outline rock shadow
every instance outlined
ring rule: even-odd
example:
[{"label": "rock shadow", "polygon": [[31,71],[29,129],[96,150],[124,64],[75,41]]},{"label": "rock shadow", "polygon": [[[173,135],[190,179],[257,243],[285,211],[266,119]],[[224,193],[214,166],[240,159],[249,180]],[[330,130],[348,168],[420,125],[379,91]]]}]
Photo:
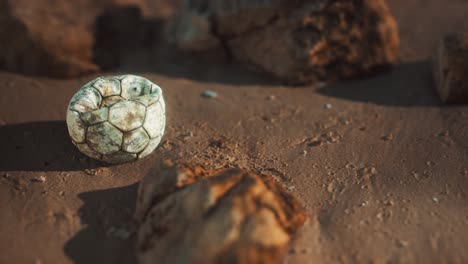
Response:
[{"label": "rock shadow", "polygon": [[82,222],[86,227],[65,243],[64,250],[65,254],[76,264],[101,264],[108,263],[123,264],[136,263],[135,250],[135,236],[132,232],[133,224],[133,216],[135,209],[138,183],[123,187],[81,193],[78,196],[84,203],[78,212]]},{"label": "rock shadow", "polygon": [[429,61],[418,62],[395,65],[392,70],[380,75],[369,78],[336,83],[324,86],[318,90],[319,94],[353,101],[374,103],[379,105],[404,107],[421,106],[441,106],[442,104],[436,94],[432,77],[431,66]]}]

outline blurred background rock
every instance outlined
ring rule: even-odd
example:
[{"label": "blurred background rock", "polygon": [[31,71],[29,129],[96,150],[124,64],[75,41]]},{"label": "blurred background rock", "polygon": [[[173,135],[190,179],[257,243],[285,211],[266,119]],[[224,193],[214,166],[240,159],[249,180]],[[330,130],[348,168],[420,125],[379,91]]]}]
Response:
[{"label": "blurred background rock", "polygon": [[[292,84],[305,84],[354,78],[376,73],[397,62],[413,62],[429,59],[443,35],[454,30],[468,30],[462,1],[453,0],[447,11],[451,14],[450,18],[434,11],[440,3],[435,0],[428,1],[410,0],[403,4],[396,0],[365,0],[355,1],[333,0],[261,0],[248,1],[218,0],[81,0],[77,1],[51,0],[0,0],[0,68],[8,71],[59,78],[72,78],[102,71],[155,72],[172,75],[184,75],[180,65],[225,64],[233,63],[257,72],[267,73],[273,79]],[[446,23],[435,23],[441,16]],[[427,7],[428,12],[414,12]],[[398,23],[411,26],[398,27]]]},{"label": "blurred background rock", "polygon": [[176,2],[171,0],[82,0],[76,1],[54,0],[39,0],[35,1],[23,0],[14,1],[0,0],[0,68],[11,71],[28,74],[63,78],[74,77],[99,71],[116,65],[118,61],[118,50],[124,49],[146,44],[147,37],[146,33],[153,37],[150,27],[142,26],[143,21],[156,21],[166,18],[172,14],[176,7]]}]

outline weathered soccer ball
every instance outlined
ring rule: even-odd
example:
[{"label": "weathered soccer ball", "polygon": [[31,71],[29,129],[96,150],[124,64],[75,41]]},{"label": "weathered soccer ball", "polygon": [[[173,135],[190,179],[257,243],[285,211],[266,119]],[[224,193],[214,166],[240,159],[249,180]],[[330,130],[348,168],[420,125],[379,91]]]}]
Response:
[{"label": "weathered soccer ball", "polygon": [[161,88],[143,77],[131,75],[100,77],[84,85],[72,98],[68,107],[66,120],[70,137],[73,143],[80,151],[89,157],[109,163],[121,163],[133,161],[148,155],[159,145],[165,128],[165,105]]}]

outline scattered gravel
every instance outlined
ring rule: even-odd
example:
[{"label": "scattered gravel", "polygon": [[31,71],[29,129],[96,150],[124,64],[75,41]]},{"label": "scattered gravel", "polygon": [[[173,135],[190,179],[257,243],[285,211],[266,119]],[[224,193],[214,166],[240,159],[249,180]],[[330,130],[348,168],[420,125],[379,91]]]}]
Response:
[{"label": "scattered gravel", "polygon": [[209,98],[217,98],[218,94],[215,92],[211,90],[205,90],[201,95],[202,97]]}]

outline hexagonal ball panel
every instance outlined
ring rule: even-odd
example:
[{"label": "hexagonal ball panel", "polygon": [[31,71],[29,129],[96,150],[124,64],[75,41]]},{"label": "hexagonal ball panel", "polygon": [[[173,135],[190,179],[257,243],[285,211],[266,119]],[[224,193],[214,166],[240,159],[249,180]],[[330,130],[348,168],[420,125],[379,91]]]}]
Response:
[{"label": "hexagonal ball panel", "polygon": [[82,113],[91,111],[99,109],[99,108],[101,104],[102,98],[100,94],[95,88],[91,87],[86,87],[81,89],[75,94],[71,100],[69,107],[69,109]]},{"label": "hexagonal ball panel", "polygon": [[139,154],[139,158],[143,158],[143,157],[147,156],[153,152],[159,144],[161,140],[162,137],[157,137],[155,138],[150,140],[149,143],[143,151]]},{"label": "hexagonal ball panel", "polygon": [[115,95],[120,95],[121,89],[120,85],[120,81],[118,79],[108,78],[100,78],[92,85],[99,91],[103,97],[107,97]]},{"label": "hexagonal ball panel", "polygon": [[145,121],[143,126],[149,134],[151,138],[154,138],[163,134],[165,125],[165,118],[161,103],[156,103],[147,108],[146,116]]},{"label": "hexagonal ball panel", "polygon": [[86,126],[81,120],[78,112],[68,110],[67,113],[66,121],[69,134],[73,141],[77,143],[80,143],[85,141]]},{"label": "hexagonal ball panel", "polygon": [[79,150],[79,151],[83,153],[89,157],[96,159],[101,159],[101,154],[97,152],[90,148],[88,144],[86,143],[78,144],[74,143],[74,144]]},{"label": "hexagonal ball panel", "polygon": [[137,102],[138,102],[148,107],[149,106],[153,104],[158,102],[159,100],[159,95],[156,93],[152,94],[141,96],[130,100]]},{"label": "hexagonal ball panel", "polygon": [[133,130],[124,134],[123,144],[122,149],[127,152],[136,153],[140,152],[141,151],[148,145],[149,141],[149,137],[145,130],[143,128],[140,128]]},{"label": "hexagonal ball panel", "polygon": [[114,104],[110,109],[109,116],[109,121],[114,125],[123,131],[129,131],[142,126],[145,116],[146,108],[139,103],[130,101],[125,101]]},{"label": "hexagonal ball panel", "polygon": [[151,91],[151,87],[152,83],[148,80],[144,78],[130,75],[128,75],[128,76],[121,80],[122,87],[122,91],[121,96],[127,99],[135,98],[136,97],[149,94]]},{"label": "hexagonal ball panel", "polygon": [[122,143],[123,137],[123,133],[115,127],[106,121],[105,123],[102,123],[88,127],[87,134],[87,140],[91,148],[98,152],[102,154],[110,154],[116,152],[120,149]]}]

